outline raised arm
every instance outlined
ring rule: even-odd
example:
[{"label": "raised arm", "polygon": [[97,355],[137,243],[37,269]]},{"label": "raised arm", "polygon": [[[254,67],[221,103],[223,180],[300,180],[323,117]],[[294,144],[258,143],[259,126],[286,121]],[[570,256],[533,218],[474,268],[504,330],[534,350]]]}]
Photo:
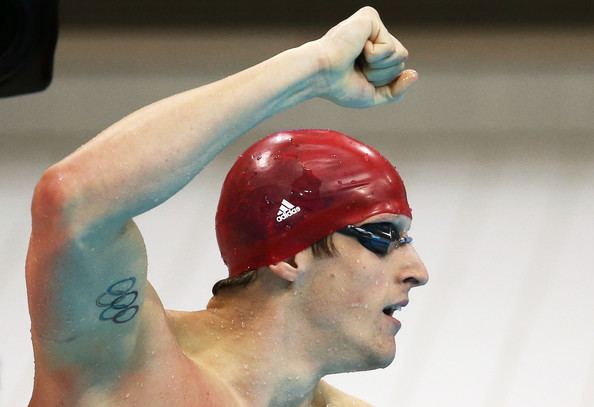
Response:
[{"label": "raised arm", "polygon": [[[51,369],[74,365],[110,370],[126,365],[136,346],[143,313],[146,283],[146,255],[141,236],[131,219],[167,200],[184,186],[226,146],[266,118],[313,97],[321,97],[347,107],[367,107],[399,100],[408,86],[416,80],[416,72],[403,69],[407,51],[385,28],[374,9],[364,8],[332,29],[320,39],[286,51],[253,67],[214,83],[175,95],[140,109],[116,123],[45,172],[36,187],[32,205],[33,227],[27,262],[27,280],[35,356]],[[104,362],[105,343],[109,343],[109,367],[96,367]]]}]

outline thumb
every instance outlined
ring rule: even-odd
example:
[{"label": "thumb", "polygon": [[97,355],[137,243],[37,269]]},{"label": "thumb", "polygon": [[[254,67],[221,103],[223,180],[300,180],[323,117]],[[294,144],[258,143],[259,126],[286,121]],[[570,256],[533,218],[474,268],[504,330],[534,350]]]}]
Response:
[{"label": "thumb", "polygon": [[407,69],[400,74],[394,81],[387,85],[376,88],[375,100],[375,104],[382,104],[394,102],[401,100],[404,96],[405,92],[418,80],[418,74],[415,70]]}]

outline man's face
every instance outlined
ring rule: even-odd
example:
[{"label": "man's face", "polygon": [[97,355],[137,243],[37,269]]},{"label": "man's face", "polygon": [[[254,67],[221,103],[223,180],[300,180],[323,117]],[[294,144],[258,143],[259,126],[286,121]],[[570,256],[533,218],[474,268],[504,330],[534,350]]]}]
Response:
[{"label": "man's face", "polygon": [[[375,253],[366,248],[354,237],[335,233],[332,237],[339,254],[331,258],[313,259],[310,266],[312,273],[309,274],[307,302],[303,305],[307,316],[319,336],[329,347],[323,351],[333,352],[337,363],[336,370],[365,370],[384,367],[391,363],[395,355],[395,345],[394,336],[400,328],[400,322],[394,318],[386,307],[407,301],[410,288],[425,284],[428,278],[427,270],[411,244],[406,244],[396,248],[384,255]],[[406,235],[410,227],[409,217],[390,214],[381,214],[367,219],[356,226],[380,222],[390,222],[397,227],[401,235]]]}]

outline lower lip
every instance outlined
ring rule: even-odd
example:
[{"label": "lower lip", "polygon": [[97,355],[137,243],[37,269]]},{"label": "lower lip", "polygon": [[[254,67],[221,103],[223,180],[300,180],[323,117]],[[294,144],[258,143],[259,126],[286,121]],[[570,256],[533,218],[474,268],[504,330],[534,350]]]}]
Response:
[{"label": "lower lip", "polygon": [[401,328],[401,322],[395,318],[391,316],[387,315],[384,314],[386,318],[390,320],[391,324],[395,326],[397,331]]}]

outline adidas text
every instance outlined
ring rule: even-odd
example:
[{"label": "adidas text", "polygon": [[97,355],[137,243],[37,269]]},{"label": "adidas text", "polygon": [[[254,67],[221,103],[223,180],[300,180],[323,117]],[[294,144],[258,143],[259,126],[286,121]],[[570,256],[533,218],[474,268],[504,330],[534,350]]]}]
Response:
[{"label": "adidas text", "polygon": [[287,201],[283,199],[276,218],[277,222],[281,222],[291,216],[292,216],[297,213],[300,212],[301,208],[293,205]]}]

